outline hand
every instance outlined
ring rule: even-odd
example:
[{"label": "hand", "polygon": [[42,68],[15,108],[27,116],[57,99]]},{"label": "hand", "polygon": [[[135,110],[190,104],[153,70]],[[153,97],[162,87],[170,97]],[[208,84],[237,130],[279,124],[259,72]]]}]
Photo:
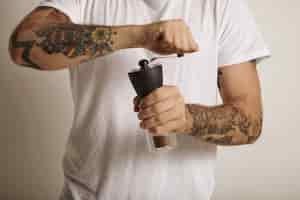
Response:
[{"label": "hand", "polygon": [[180,93],[179,89],[174,86],[165,86],[156,90],[141,100],[137,96],[134,100],[134,108],[135,112],[139,112],[138,117],[141,121],[140,125],[142,129],[147,129],[151,133],[155,135],[165,134],[172,133],[179,133],[188,134],[192,123],[190,115],[187,110],[185,104],[184,99]]},{"label": "hand", "polygon": [[179,54],[190,53],[198,51],[198,46],[193,37],[188,27],[183,20],[174,20],[162,21],[150,24],[144,25],[145,43],[143,47],[159,54],[175,54],[173,53]]}]

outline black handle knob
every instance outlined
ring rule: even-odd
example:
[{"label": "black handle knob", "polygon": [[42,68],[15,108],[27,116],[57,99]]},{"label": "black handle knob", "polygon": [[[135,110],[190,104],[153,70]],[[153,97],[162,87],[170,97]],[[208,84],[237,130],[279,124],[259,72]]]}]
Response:
[{"label": "black handle knob", "polygon": [[149,69],[149,61],[145,59],[141,59],[143,60],[140,60],[138,64],[141,68],[141,70],[145,71],[145,70]]}]

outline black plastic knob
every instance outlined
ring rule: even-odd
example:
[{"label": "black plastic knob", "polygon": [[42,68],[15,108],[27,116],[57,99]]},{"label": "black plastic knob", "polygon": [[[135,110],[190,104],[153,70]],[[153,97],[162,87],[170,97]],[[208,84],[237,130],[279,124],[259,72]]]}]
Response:
[{"label": "black plastic knob", "polygon": [[141,70],[147,70],[149,67],[149,61],[145,59],[141,59],[143,60],[140,60],[138,64],[141,68]]}]

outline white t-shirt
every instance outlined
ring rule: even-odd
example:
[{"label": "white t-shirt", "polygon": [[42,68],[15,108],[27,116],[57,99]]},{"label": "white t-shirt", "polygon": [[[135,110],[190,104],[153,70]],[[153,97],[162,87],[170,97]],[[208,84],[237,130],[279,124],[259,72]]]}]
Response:
[{"label": "white t-shirt", "polygon": [[[214,171],[216,155],[216,145],[202,142],[191,136],[178,135],[179,148],[165,153],[150,153],[147,148],[145,137],[139,128],[137,114],[133,112],[132,103],[135,93],[129,81],[127,73],[137,66],[138,61],[143,58],[150,58],[157,55],[144,49],[125,49],[69,69],[74,105],[74,119],[63,163],[66,180],[66,186],[71,192],[75,200],[91,199],[104,200],[207,200],[211,197],[214,187]],[[40,5],[54,7],[68,15],[74,23],[82,24],[109,25],[142,24],[168,19],[181,18],[188,24],[201,49],[198,53],[186,54],[184,58],[160,60],[164,67],[164,84],[177,85],[184,97],[187,103],[197,103],[207,105],[215,105],[217,93],[217,72],[218,66],[235,64],[255,59],[265,58],[270,54],[260,34],[244,0],[43,0]]]}]

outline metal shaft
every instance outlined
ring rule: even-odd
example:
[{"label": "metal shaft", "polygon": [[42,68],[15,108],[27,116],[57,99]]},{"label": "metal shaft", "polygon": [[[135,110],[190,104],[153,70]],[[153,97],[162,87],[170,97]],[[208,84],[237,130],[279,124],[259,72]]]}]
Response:
[{"label": "metal shaft", "polygon": [[183,54],[177,54],[177,56],[166,56],[154,57],[150,59],[150,62],[152,62],[158,59],[163,59],[176,57],[180,58],[178,57],[182,57],[185,55]]}]

